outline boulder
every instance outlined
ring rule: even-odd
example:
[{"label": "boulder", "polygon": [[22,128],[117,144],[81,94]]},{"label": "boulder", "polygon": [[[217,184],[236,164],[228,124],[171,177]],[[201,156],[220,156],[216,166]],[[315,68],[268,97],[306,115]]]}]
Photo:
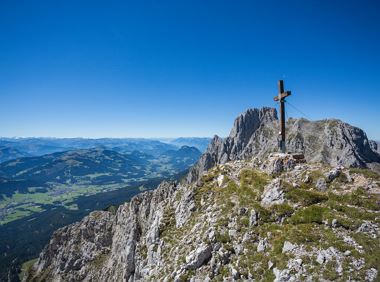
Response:
[{"label": "boulder", "polygon": [[211,245],[207,245],[201,244],[198,248],[194,250],[187,256],[186,257],[186,268],[188,269],[192,269],[194,270],[200,267],[207,261],[211,258],[212,254],[212,247]]},{"label": "boulder", "polygon": [[285,199],[284,196],[284,192],[280,185],[280,180],[278,179],[274,179],[273,181],[266,186],[265,186],[261,202],[262,205],[267,207],[276,204],[280,204],[284,203]]},{"label": "boulder", "polygon": [[270,246],[268,241],[267,238],[264,238],[260,240],[258,245],[257,248],[257,252],[262,252],[264,251]]},{"label": "boulder", "polygon": [[296,164],[296,162],[292,155],[288,154],[278,153],[274,153],[276,154],[270,154],[267,161],[263,164],[261,165],[261,169],[265,171],[270,175],[276,175],[281,173],[281,172],[290,170],[294,168]]},{"label": "boulder", "polygon": [[327,189],[327,184],[324,178],[323,179],[322,177],[318,179],[316,183],[316,189],[322,192],[325,192]]},{"label": "boulder", "polygon": [[283,246],[282,253],[290,252],[296,248],[297,248],[297,245],[293,244],[288,241],[285,241]]},{"label": "boulder", "polygon": [[333,180],[339,176],[341,172],[341,168],[340,167],[336,167],[338,168],[335,168],[326,173],[325,176],[326,178],[328,183],[332,182]]}]

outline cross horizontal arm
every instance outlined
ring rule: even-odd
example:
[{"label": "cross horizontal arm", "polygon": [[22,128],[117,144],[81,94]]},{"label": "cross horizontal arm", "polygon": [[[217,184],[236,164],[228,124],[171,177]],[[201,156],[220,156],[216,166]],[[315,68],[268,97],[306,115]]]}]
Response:
[{"label": "cross horizontal arm", "polygon": [[280,99],[282,100],[287,97],[291,95],[291,91],[287,91],[283,93],[281,93],[281,97],[279,99],[279,96],[275,96],[274,99],[274,101],[278,101]]}]

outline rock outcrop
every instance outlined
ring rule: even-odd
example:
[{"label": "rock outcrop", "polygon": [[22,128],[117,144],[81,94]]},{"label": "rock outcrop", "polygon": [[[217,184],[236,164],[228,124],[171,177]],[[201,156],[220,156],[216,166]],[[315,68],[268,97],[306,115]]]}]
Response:
[{"label": "rock outcrop", "polygon": [[369,141],[371,149],[375,152],[379,154],[380,154],[380,143],[376,141],[372,140]]},{"label": "rock outcrop", "polygon": [[[341,121],[334,119],[330,119],[318,121],[311,121],[302,119],[289,119],[286,124],[287,130],[287,150],[294,153],[303,153],[308,162],[320,162],[332,166],[342,165],[346,167],[367,167],[367,163],[380,163],[380,158],[376,142],[370,142],[367,137],[364,131]],[[190,170],[187,179],[189,183],[199,180],[202,174],[213,166],[236,160],[242,160],[254,158],[262,159],[267,157],[270,153],[278,151],[278,143],[279,123],[276,110],[273,108],[264,108],[260,109],[249,109],[235,120],[234,125],[228,137],[224,139],[217,136],[213,138],[207,150],[201,157],[197,164]]]}]

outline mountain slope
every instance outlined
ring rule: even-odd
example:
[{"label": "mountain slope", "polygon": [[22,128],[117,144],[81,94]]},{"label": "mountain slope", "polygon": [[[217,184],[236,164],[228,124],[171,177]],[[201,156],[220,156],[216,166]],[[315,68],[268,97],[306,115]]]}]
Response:
[{"label": "mountain slope", "polygon": [[[201,153],[196,148],[190,147],[183,147],[177,150],[169,150],[156,157],[137,151],[122,154],[114,151],[98,147],[99,148],[68,151],[55,153],[36,157],[30,157],[13,160],[0,164],[0,175],[10,179],[25,179],[35,181],[41,183],[49,182],[66,183],[76,183],[85,180],[91,179],[92,183],[100,181],[104,183],[107,182],[122,181],[123,178],[138,178],[152,175],[156,173],[161,173],[165,175],[171,175],[187,169],[198,160]],[[169,169],[166,171],[160,166],[164,166]]]},{"label": "mountain slope", "polygon": [[[286,124],[287,136],[287,141],[286,145],[287,151],[304,153],[305,157],[308,162],[321,162],[332,166],[341,165],[348,167],[367,167],[367,163],[380,163],[380,155],[372,150],[370,143],[365,133],[360,129],[338,120],[332,119],[317,121],[309,121],[305,119],[289,119]],[[279,123],[276,110],[273,108],[264,108],[260,109],[249,109],[235,120],[234,125],[229,136],[225,139],[215,136],[212,140],[208,148],[199,161],[190,172],[188,176],[188,182],[190,183],[199,179],[203,173],[212,167],[217,164],[222,164],[232,160],[241,160],[254,157],[261,158],[269,155],[269,153],[278,151],[278,139]]]},{"label": "mountain slope", "polygon": [[225,140],[215,137],[204,155],[183,183],[163,182],[156,190],[142,193],[120,207],[116,212],[94,212],[80,222],[58,230],[40,255],[37,261],[27,272],[23,280],[32,281],[184,281],[235,280],[262,281],[339,280],[376,281],[379,269],[380,223],[379,218],[380,176],[368,169],[351,168],[335,165],[364,166],[368,162],[378,161],[378,155],[370,149],[368,141],[363,131],[338,121],[332,120],[313,122],[302,120],[289,121],[289,147],[295,150],[308,146],[305,150],[308,163],[297,164],[291,154],[270,154],[276,147],[274,135],[277,122],[275,109],[265,108],[261,110],[250,110],[237,119],[229,137]]},{"label": "mountain slope", "polygon": [[[254,166],[252,162],[234,161],[214,168],[202,177],[201,184],[192,185],[163,182],[156,190],[138,195],[120,207],[115,214],[108,212],[94,212],[80,222],[66,227],[56,232],[36,263],[27,273],[26,280],[69,281],[187,281],[191,278],[203,281],[211,279],[232,281],[237,280],[298,281],[307,279],[311,281],[330,280],[358,280],[374,281],[379,270],[379,205],[379,177],[364,170],[334,169],[318,164],[302,164],[296,166],[290,155],[271,156],[262,166]],[[325,188],[317,183],[325,181]]]},{"label": "mountain slope", "polygon": [[10,178],[31,180],[43,183],[49,181],[54,181],[60,183],[71,183],[78,182],[80,178],[89,175],[103,175],[112,174],[112,177],[117,177],[118,174],[126,173],[144,175],[145,172],[138,167],[146,165],[147,160],[139,155],[132,154],[130,155],[123,155],[116,152],[99,148],[95,149],[69,151],[50,154],[37,157],[22,158],[6,162],[0,165],[0,170],[4,176]]},{"label": "mountain slope", "polygon": [[10,160],[18,158],[27,157],[29,156],[29,154],[22,152],[10,146],[0,146],[0,163]]}]

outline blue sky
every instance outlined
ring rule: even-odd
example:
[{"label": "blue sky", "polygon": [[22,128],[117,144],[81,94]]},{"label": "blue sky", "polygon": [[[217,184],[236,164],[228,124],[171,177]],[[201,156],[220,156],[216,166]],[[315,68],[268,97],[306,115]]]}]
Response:
[{"label": "blue sky", "polygon": [[[1,0],[0,6],[0,136],[111,137],[158,137],[227,135],[236,116],[249,107],[276,106],[272,99],[277,93],[277,79],[285,79],[285,89],[293,90],[289,102],[311,119],[336,117],[364,129],[370,138],[380,140],[380,40],[379,1],[325,0],[311,1],[251,1],[198,0],[186,1],[97,1],[93,0],[31,1]],[[301,117],[301,113],[288,106],[288,116]]]}]

